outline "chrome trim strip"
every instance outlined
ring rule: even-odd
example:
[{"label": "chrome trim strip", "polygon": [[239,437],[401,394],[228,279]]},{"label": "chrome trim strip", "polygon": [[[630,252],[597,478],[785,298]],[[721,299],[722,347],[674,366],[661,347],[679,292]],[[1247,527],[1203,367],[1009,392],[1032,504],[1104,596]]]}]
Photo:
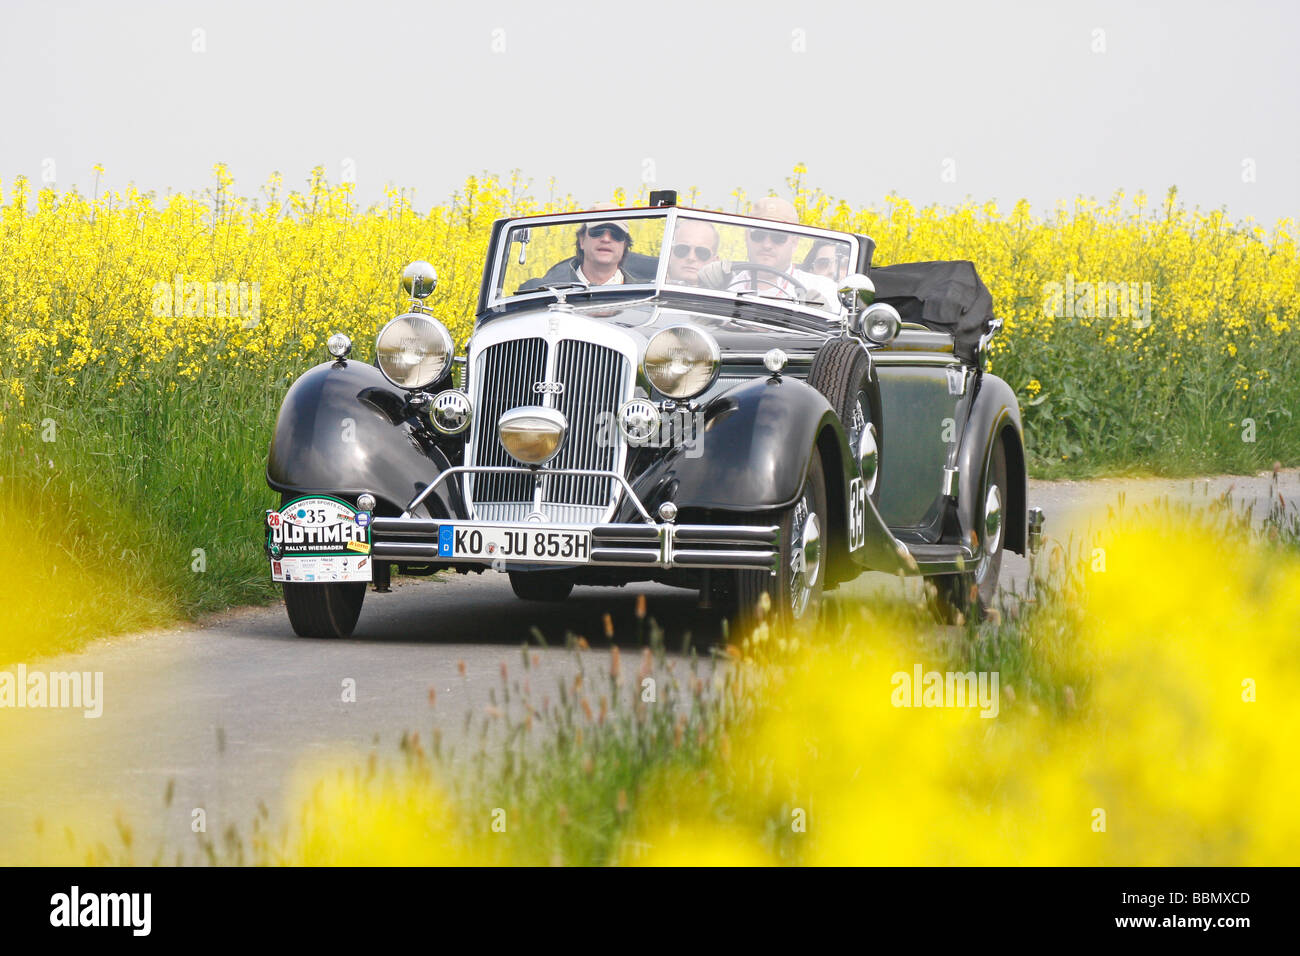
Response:
[{"label": "chrome trim strip", "polygon": [[[756,364],[762,369],[765,352],[730,351],[721,353],[721,361],[723,365],[736,364]],[[785,350],[789,360],[788,365],[804,364],[811,365],[815,357],[815,351],[805,352],[793,352]]]},{"label": "chrome trim strip", "polygon": [[873,363],[882,366],[916,366],[937,367],[960,366],[964,364],[961,360],[950,354],[939,354],[916,352],[896,352],[874,349],[870,352]]}]

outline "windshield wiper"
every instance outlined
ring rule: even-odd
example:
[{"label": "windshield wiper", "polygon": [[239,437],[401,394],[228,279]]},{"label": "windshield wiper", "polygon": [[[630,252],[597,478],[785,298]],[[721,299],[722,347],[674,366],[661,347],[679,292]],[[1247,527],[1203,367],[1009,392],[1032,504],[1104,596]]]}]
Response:
[{"label": "windshield wiper", "polygon": [[557,305],[565,305],[567,292],[585,292],[590,290],[589,284],[579,281],[559,281],[540,285],[537,288],[551,292],[556,296]]}]

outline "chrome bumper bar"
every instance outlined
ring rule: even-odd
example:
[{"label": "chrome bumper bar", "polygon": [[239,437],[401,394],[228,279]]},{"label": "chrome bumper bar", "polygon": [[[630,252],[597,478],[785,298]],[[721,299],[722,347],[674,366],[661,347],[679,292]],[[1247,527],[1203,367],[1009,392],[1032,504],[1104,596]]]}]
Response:
[{"label": "chrome bumper bar", "polygon": [[[670,522],[656,523],[624,476],[609,470],[481,466],[454,466],[443,471],[408,504],[399,518],[375,518],[371,525],[373,559],[399,562],[497,565],[504,560],[463,557],[451,558],[439,553],[439,529],[444,526],[505,527],[518,528],[520,524],[469,519],[433,519],[413,517],[413,512],[446,478],[464,474],[510,474],[603,477],[617,482],[645,523],[613,523],[589,525],[535,524],[537,531],[590,531],[590,557],[561,567],[606,566],[715,569],[757,569],[775,572],[779,556],[779,526],[723,525],[681,525]],[[512,563],[529,564],[524,559]]]},{"label": "chrome bumper bar", "polygon": [[[591,536],[590,558],[559,567],[609,566],[712,569],[756,569],[774,571],[779,555],[779,526],[679,525],[669,523],[627,524],[604,524],[583,526],[537,523],[538,531],[589,531]],[[417,518],[375,518],[371,524],[372,558],[396,562],[494,565],[504,559],[446,557],[439,554],[439,529],[444,526],[503,527],[518,528],[518,524]],[[526,560],[504,563],[529,564]]]}]

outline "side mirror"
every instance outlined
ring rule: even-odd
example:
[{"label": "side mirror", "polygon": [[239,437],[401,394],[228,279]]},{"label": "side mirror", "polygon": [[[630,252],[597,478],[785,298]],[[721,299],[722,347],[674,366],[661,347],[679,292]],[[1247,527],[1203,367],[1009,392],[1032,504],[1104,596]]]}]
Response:
[{"label": "side mirror", "polygon": [[884,345],[890,343],[897,337],[901,328],[901,317],[893,306],[883,302],[871,305],[862,314],[859,320],[860,333],[873,343]]},{"label": "side mirror", "polygon": [[840,283],[839,292],[841,300],[851,313],[855,313],[859,305],[863,307],[871,305],[875,297],[875,285],[869,277],[861,273],[853,273],[845,277]]},{"label": "side mirror", "polygon": [[434,291],[437,285],[437,274],[433,266],[427,262],[422,260],[413,262],[406,266],[402,273],[402,287],[414,300],[424,300]]}]

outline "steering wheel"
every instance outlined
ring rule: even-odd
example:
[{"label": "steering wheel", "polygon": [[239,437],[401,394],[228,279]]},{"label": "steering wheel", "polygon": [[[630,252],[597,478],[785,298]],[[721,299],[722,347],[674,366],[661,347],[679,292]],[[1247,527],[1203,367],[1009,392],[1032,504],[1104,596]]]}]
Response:
[{"label": "steering wheel", "polygon": [[725,281],[723,288],[729,289],[734,280],[735,273],[739,271],[750,271],[753,288],[753,292],[758,292],[758,276],[754,273],[765,272],[786,280],[793,285],[800,295],[796,296],[772,283],[774,291],[782,294],[793,301],[807,302],[815,295],[819,301],[821,297],[819,293],[815,293],[789,273],[751,261],[735,261],[729,270],[724,269],[724,275],[728,275],[732,278]]}]

